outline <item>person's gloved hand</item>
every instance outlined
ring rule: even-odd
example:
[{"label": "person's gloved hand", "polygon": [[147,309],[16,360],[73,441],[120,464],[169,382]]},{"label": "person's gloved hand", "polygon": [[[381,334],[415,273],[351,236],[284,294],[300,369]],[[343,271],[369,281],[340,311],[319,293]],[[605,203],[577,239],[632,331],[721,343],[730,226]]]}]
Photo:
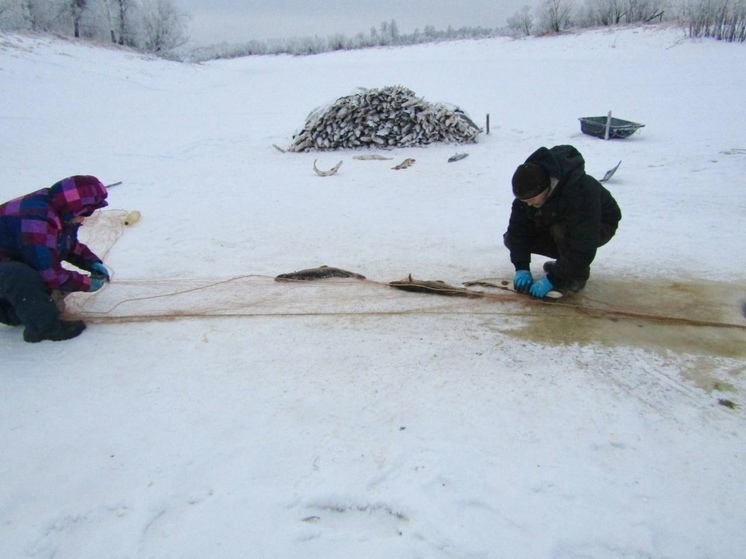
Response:
[{"label": "person's gloved hand", "polygon": [[91,280],[91,284],[88,290],[88,292],[94,292],[100,290],[104,285],[104,280],[98,277],[93,277],[93,276],[89,279]]},{"label": "person's gloved hand", "polygon": [[106,281],[110,281],[110,275],[108,270],[101,262],[95,262],[91,267],[92,276],[97,277]]},{"label": "person's gloved hand", "polygon": [[519,270],[515,272],[514,281],[514,287],[517,292],[524,293],[528,292],[533,282],[533,278],[529,270]]},{"label": "person's gloved hand", "polygon": [[537,281],[531,286],[530,293],[533,297],[539,298],[543,298],[554,288],[548,277],[544,276],[544,277]]}]

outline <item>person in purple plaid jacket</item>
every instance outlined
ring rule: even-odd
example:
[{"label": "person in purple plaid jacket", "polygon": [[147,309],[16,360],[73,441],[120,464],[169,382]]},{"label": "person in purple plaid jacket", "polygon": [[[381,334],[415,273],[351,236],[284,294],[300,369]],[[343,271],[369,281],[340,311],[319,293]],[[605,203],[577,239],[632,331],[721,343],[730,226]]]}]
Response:
[{"label": "person in purple plaid jacket", "polygon": [[[47,340],[60,341],[78,336],[86,327],[80,320],[71,321],[61,320],[59,310],[52,296],[55,291],[64,295],[71,292],[91,292],[99,290],[109,278],[109,273],[101,259],[76,237],[83,220],[96,210],[106,206],[107,189],[95,176],[70,176],[51,186],[12,200],[0,205],[0,323],[12,326],[26,326],[22,337],[28,342]],[[85,274],[62,267],[63,260],[90,274]]]}]

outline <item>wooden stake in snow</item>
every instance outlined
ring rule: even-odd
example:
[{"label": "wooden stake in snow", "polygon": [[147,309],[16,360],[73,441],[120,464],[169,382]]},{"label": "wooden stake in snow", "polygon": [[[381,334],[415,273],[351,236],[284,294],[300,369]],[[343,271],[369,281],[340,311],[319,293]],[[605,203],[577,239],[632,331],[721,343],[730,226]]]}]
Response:
[{"label": "wooden stake in snow", "polygon": [[605,132],[605,140],[609,139],[612,114],[612,110],[608,112],[606,127]]}]

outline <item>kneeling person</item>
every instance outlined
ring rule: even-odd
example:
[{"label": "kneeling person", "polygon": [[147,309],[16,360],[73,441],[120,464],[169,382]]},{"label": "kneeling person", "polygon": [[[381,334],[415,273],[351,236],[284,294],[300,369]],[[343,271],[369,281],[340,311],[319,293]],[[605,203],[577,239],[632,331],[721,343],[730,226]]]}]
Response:
[{"label": "kneeling person", "polygon": [[[74,176],[61,180],[52,186],[15,199],[0,205],[0,323],[13,326],[25,325],[24,340],[28,342],[47,340],[60,341],[78,336],[85,328],[83,321],[64,321],[59,319],[59,311],[52,297],[53,292],[91,292],[100,289],[109,278],[109,274],[102,262],[86,245],[78,241],[77,232],[84,219],[96,210],[106,206],[107,189],[97,178],[90,176]],[[62,267],[63,260],[91,273],[91,275],[82,274]]]},{"label": "kneeling person", "polygon": [[[605,244],[614,236],[621,218],[620,208],[608,190],[597,180],[585,172],[583,157],[574,146],[562,145],[550,148],[541,147],[516,169],[512,179],[514,198],[507,231],[504,235],[504,241],[515,269],[514,286],[518,292],[529,292],[533,297],[543,298],[551,289],[576,292],[583,288],[590,275],[590,265],[594,261],[597,249]],[[545,276],[535,282],[530,270],[531,254],[538,254],[556,259],[544,265]]]}]

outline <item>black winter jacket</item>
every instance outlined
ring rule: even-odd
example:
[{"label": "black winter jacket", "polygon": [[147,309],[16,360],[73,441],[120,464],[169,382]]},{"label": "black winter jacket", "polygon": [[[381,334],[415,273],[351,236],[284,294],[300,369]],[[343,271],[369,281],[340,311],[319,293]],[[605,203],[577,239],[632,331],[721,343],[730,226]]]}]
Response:
[{"label": "black winter jacket", "polygon": [[536,163],[559,181],[542,207],[533,207],[518,199],[513,201],[508,230],[508,234],[511,239],[511,261],[517,270],[529,269],[533,241],[543,235],[549,235],[549,229],[554,225],[561,225],[565,235],[564,247],[548,279],[554,284],[580,279],[587,279],[589,267],[596,255],[596,251],[602,240],[607,241],[617,228],[622,216],[618,205],[610,193],[593,177],[585,173],[583,157],[574,146],[562,145],[550,148],[542,147],[527,158],[526,163]]}]

